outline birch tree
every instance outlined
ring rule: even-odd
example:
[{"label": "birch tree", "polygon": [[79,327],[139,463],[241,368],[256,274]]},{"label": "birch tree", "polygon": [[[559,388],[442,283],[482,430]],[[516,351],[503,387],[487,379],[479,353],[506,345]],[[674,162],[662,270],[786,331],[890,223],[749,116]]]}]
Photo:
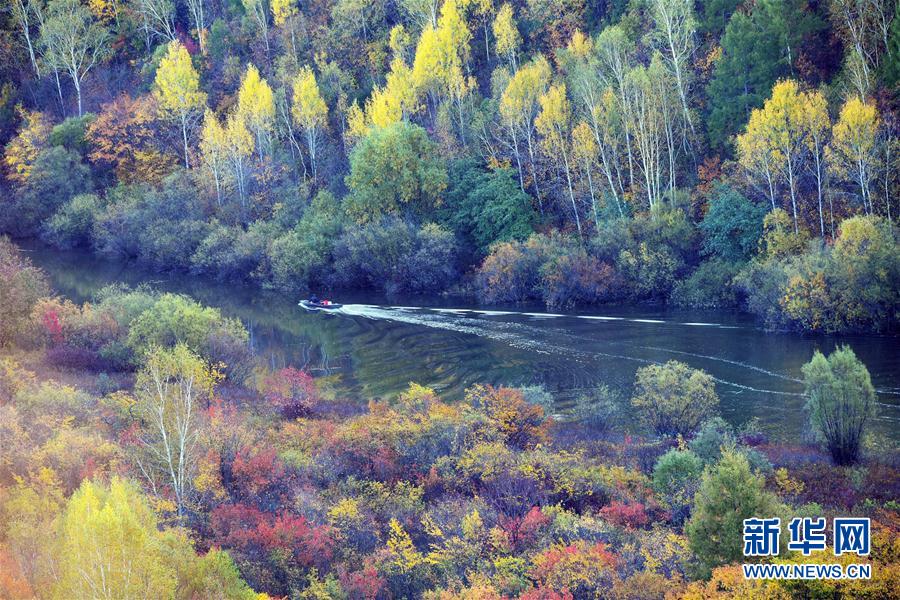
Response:
[{"label": "birch tree", "polygon": [[659,97],[649,70],[645,67],[639,66],[630,70],[626,75],[624,85],[624,95],[627,118],[631,124],[630,129],[633,135],[637,167],[642,176],[649,212],[654,213],[661,201],[663,171],[662,167],[664,126],[661,103],[665,100]]},{"label": "birch tree", "polygon": [[518,52],[522,41],[521,36],[516,25],[512,7],[509,3],[504,3],[500,8],[495,18],[492,26],[495,39],[495,50],[498,56],[505,57],[509,64],[511,72],[515,72],[518,67]]},{"label": "birch tree", "polygon": [[35,4],[40,0],[11,0],[11,12],[14,20],[21,30],[32,67],[37,77],[41,76],[40,68],[37,59],[35,46],[36,44],[32,36],[32,29],[38,20],[35,11],[41,9]]},{"label": "birch tree", "polygon": [[83,115],[82,84],[88,73],[108,55],[108,31],[94,20],[89,10],[77,0],[53,0],[48,6],[47,17],[42,27],[40,41],[44,51],[44,55],[53,68],[58,69],[69,75],[76,92],[79,117]]},{"label": "birch tree", "polygon": [[249,63],[238,92],[238,111],[241,115],[241,119],[256,137],[256,143],[259,159],[262,160],[264,153],[264,149],[268,147],[268,140],[273,127],[275,115],[274,93],[265,79],[261,78],[258,70],[255,65]]},{"label": "birch tree", "polygon": [[176,41],[169,44],[166,54],[160,62],[155,78],[154,89],[162,112],[175,118],[181,124],[185,169],[189,168],[189,156],[188,129],[191,122],[201,109],[206,106],[206,93],[200,90],[198,73],[194,68],[189,54],[183,45]]},{"label": "birch tree", "polygon": [[150,33],[156,36],[171,41],[175,41],[178,39],[175,27],[175,5],[174,0],[137,0],[137,8],[142,17],[144,26],[147,31],[149,41]]},{"label": "birch tree", "polygon": [[270,53],[270,48],[268,36],[268,15],[269,9],[268,4],[268,0],[241,0],[247,14],[251,16],[257,25],[264,42],[267,58]]},{"label": "birch tree", "polygon": [[228,160],[232,169],[232,174],[238,190],[242,211],[246,212],[246,176],[247,162],[254,150],[254,137],[248,129],[242,114],[239,110],[232,113],[228,118],[225,130],[226,150]]},{"label": "birch tree", "polygon": [[[809,129],[806,141],[809,154],[811,158],[810,169],[816,182],[817,202],[820,230],[820,234],[824,239],[825,233],[824,204],[825,179],[827,173],[825,155],[826,145],[831,128],[831,122],[828,113],[827,101],[822,93],[818,91],[812,91],[806,95],[806,110]],[[831,215],[831,233],[834,237],[833,209]]]},{"label": "birch tree", "polygon": [[206,41],[205,8],[204,6],[205,0],[185,0],[195,28],[201,51],[205,53],[206,47]]},{"label": "birch tree", "polygon": [[540,56],[527,64],[522,66],[511,78],[501,97],[499,110],[501,117],[512,143],[514,156],[521,174],[523,160],[520,145],[524,145],[527,150],[532,182],[542,215],[543,205],[536,169],[536,144],[534,122],[540,108],[539,100],[548,88],[551,74],[550,65],[544,57]]},{"label": "birch tree", "polygon": [[163,486],[172,489],[179,517],[183,515],[188,503],[197,462],[197,441],[201,424],[202,402],[211,397],[217,375],[203,360],[191,352],[187,346],[180,344],[171,349],[156,348],[149,353],[135,383],[136,399],[135,409],[145,428],[140,440],[145,452],[139,460],[139,467],[153,489],[159,494]]},{"label": "birch tree", "polygon": [[295,27],[295,20],[298,13],[297,0],[272,0],[271,4],[271,8],[273,16],[273,21],[276,26],[280,26],[286,28],[290,34],[291,48],[293,57],[297,58],[297,51]]},{"label": "birch tree", "polygon": [[539,102],[541,110],[535,121],[535,127],[542,137],[542,142],[552,159],[559,162],[565,174],[569,197],[579,237],[582,237],[582,227],[577,203],[575,197],[572,179],[572,170],[570,162],[571,146],[570,134],[571,130],[571,108],[567,97],[565,84],[558,84],[550,87],[547,92],[540,97]]},{"label": "birch tree", "polygon": [[877,139],[879,124],[879,115],[874,105],[854,97],[847,100],[841,110],[839,118],[832,131],[832,139],[827,149],[829,163],[833,173],[842,180],[852,181],[859,187],[859,195],[866,213],[871,214],[874,210],[871,198],[871,184],[876,168],[878,152]]},{"label": "birch tree", "polygon": [[692,0],[651,0],[655,26],[654,37],[674,77],[682,107],[684,121],[689,127],[692,137],[696,135],[688,104],[688,90],[690,83],[690,62],[695,49],[695,41],[696,23]]},{"label": "birch tree", "polygon": [[203,126],[201,134],[200,149],[202,163],[213,177],[216,191],[217,205],[221,207],[222,201],[222,179],[228,156],[228,142],[225,130],[214,113],[207,108],[204,115]]},{"label": "birch tree", "polygon": [[[812,123],[807,111],[809,103],[806,94],[800,91],[798,84],[792,80],[784,80],[774,86],[771,96],[760,109],[756,109],[752,112],[747,128],[747,132],[738,138],[738,145],[752,152],[752,156],[748,153],[751,168],[763,163],[767,169],[773,167],[779,176],[787,185],[789,193],[795,233],[799,232],[799,188],[800,178],[803,171]],[[745,136],[753,136],[752,140],[740,141]]]},{"label": "birch tree", "polygon": [[317,152],[321,133],[327,126],[328,108],[320,92],[314,74],[308,66],[302,69],[295,78],[293,86],[293,99],[292,114],[295,122],[305,133],[313,179],[317,178]]}]

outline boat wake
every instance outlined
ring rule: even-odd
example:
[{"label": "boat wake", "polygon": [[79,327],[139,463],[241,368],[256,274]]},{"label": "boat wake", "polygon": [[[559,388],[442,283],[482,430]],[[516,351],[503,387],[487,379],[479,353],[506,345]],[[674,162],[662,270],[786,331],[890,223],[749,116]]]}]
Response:
[{"label": "boat wake", "polygon": [[[511,311],[487,311],[467,309],[440,308],[436,309],[407,306],[383,306],[359,304],[347,304],[336,313],[376,320],[384,320],[428,327],[472,335],[497,341],[518,349],[586,364],[602,359],[622,360],[642,364],[664,364],[664,360],[628,353],[629,349],[650,350],[656,353],[672,353],[717,361],[795,384],[800,383],[797,379],[742,362],[711,356],[649,346],[635,345],[620,341],[603,340],[605,347],[622,347],[622,352],[611,352],[585,348],[586,339],[559,328],[535,327],[527,324],[505,320],[485,319],[479,316],[522,316],[545,320],[569,317],[599,320],[611,320],[650,324],[673,324],[669,322],[655,319],[629,319],[622,317],[585,316]],[[784,396],[803,397],[803,392],[778,389],[766,389],[711,375],[714,381],[736,393],[748,392]],[[696,322],[683,325],[698,325]],[[561,345],[559,341],[570,341]]]}]

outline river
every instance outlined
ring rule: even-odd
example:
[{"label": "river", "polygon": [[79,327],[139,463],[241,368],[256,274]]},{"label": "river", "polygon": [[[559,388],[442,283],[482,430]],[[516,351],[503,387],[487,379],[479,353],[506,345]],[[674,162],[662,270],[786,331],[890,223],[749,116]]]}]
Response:
[{"label": "river", "polygon": [[250,332],[253,349],[273,367],[291,365],[304,368],[323,378],[338,394],[360,401],[393,395],[413,381],[433,387],[449,399],[459,398],[466,387],[476,383],[544,386],[554,394],[562,416],[578,393],[603,382],[629,396],[637,367],[676,359],[709,372],[715,380],[723,417],[737,426],[756,416],[773,436],[785,440],[800,440],[807,429],[800,370],[816,348],[828,353],[839,343],[849,344],[869,369],[879,396],[879,411],[872,430],[879,446],[897,447],[900,431],[900,338],[874,335],[818,336],[766,332],[748,315],[727,311],[686,310],[661,307],[602,307],[549,313],[541,306],[486,307],[443,298],[386,299],[373,294],[341,294],[336,300],[346,304],[337,314],[309,313],[297,306],[297,298],[248,286],[229,285],[184,274],[153,274],[128,263],[102,260],[86,252],[56,250],[31,242],[22,245],[34,263],[46,270],[57,293],[77,301],[89,300],[98,289],[111,283],[149,283],[157,289],[185,293],[242,321]]}]

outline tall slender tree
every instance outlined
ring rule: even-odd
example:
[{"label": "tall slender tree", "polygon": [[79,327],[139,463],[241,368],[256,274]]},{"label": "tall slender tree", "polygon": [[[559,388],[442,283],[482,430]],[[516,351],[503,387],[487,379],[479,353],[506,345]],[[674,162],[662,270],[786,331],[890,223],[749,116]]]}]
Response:
[{"label": "tall slender tree", "polygon": [[189,153],[188,130],[191,123],[206,105],[206,93],[200,89],[198,72],[194,69],[189,53],[180,42],[169,42],[166,54],[161,60],[156,73],[154,89],[161,111],[175,118],[181,125],[185,169],[189,167]]},{"label": "tall slender tree", "polygon": [[94,20],[90,10],[78,0],[52,0],[48,6],[46,19],[42,27],[40,41],[43,48],[45,57],[52,67],[63,71],[68,74],[76,91],[79,117],[83,115],[82,84],[89,72],[109,54],[108,33],[104,27]]},{"label": "tall slender tree", "polygon": [[313,179],[317,178],[317,161],[318,149],[322,132],[327,126],[328,108],[321,94],[313,71],[307,66],[300,71],[294,80],[292,113],[295,123],[305,132]]}]

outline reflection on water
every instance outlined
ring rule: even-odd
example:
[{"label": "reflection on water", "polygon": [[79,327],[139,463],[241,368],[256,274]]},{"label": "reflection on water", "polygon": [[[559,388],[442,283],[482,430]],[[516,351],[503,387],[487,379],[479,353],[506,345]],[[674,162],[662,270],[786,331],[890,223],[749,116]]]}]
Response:
[{"label": "reflection on water", "polygon": [[556,394],[561,412],[582,389],[603,382],[629,395],[636,368],[677,358],[714,376],[725,417],[736,425],[757,416],[777,435],[798,440],[805,427],[800,369],[816,348],[829,353],[837,343],[848,343],[868,367],[879,394],[880,412],[875,428],[879,437],[895,446],[900,430],[900,362],[897,338],[882,336],[806,336],[766,333],[750,317],[723,311],[676,310],[652,307],[581,310],[571,313],[545,313],[538,307],[503,307],[491,310],[442,299],[406,299],[401,306],[374,295],[340,294],[344,307],[335,313],[307,312],[297,306],[297,298],[242,286],[233,286],[181,274],[169,275],[151,274],[124,263],[99,260],[85,253],[60,252],[34,244],[25,245],[33,261],[48,272],[58,292],[79,301],[89,299],[99,288],[112,282],[149,283],[162,290],[183,292],[242,320],[250,331],[253,347],[273,368],[291,364],[330,377],[339,393],[361,400],[392,395],[414,381],[434,387],[450,398],[460,397],[465,387],[477,382],[520,385],[540,383]]}]

